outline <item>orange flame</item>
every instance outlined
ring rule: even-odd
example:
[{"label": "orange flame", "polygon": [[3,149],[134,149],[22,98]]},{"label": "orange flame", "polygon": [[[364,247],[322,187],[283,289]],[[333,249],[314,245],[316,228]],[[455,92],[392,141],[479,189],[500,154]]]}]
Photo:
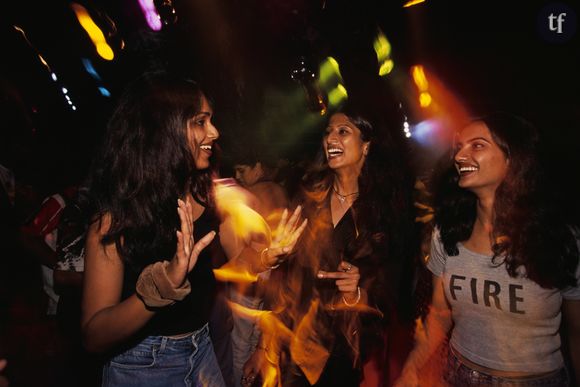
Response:
[{"label": "orange flame", "polygon": [[268,246],[271,242],[272,237],[270,228],[268,224],[260,214],[251,208],[250,204],[253,199],[252,195],[247,191],[233,182],[231,179],[219,179],[215,181],[215,195],[216,207],[224,216],[230,220],[236,235],[247,241],[254,240],[262,240]]},{"label": "orange flame", "polygon": [[219,268],[213,270],[216,280],[224,282],[234,282],[244,284],[248,284],[256,282],[258,278],[258,276],[243,268],[238,265],[230,265],[226,263],[226,264]]}]

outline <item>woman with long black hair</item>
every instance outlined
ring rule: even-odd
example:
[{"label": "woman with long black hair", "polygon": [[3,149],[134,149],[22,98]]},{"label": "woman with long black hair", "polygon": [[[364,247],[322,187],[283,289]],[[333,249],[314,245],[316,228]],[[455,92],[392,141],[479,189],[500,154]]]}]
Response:
[{"label": "woman with long black hair", "polygon": [[445,382],[455,386],[506,385],[565,386],[569,384],[561,348],[560,322],[563,316],[566,323],[573,366],[577,375],[579,366],[580,302],[577,232],[561,220],[554,202],[550,200],[539,160],[539,137],[534,127],[520,118],[504,113],[496,113],[472,121],[457,134],[453,157],[440,175],[435,193],[435,228],[432,237],[430,258],[427,265],[433,274],[433,289],[432,304],[426,323],[426,335],[418,341],[404,368],[404,375],[396,386],[420,386],[419,377],[422,367],[443,340],[450,334],[448,358],[444,371]]},{"label": "woman with long black hair", "polygon": [[411,284],[414,260],[419,247],[414,221],[412,196],[413,178],[406,163],[403,144],[394,140],[381,116],[362,104],[351,101],[330,117],[323,136],[318,160],[303,179],[304,191],[299,201],[309,222],[295,253],[271,273],[270,283],[274,290],[270,308],[292,335],[284,337],[280,329],[272,333],[265,330],[255,355],[247,365],[245,378],[250,385],[259,367],[267,360],[279,368],[280,382],[286,386],[359,386],[362,379],[362,366],[372,351],[372,345],[382,347],[385,328],[412,317]]},{"label": "woman with long black hair", "polygon": [[[208,322],[215,299],[215,279],[212,270],[212,254],[223,245],[233,245],[219,239],[220,221],[215,212],[212,183],[214,159],[219,132],[212,123],[213,109],[196,82],[161,73],[145,75],[130,85],[120,100],[108,125],[104,140],[93,169],[90,188],[93,216],[87,236],[84,279],[82,325],[85,344],[88,350],[106,354],[107,360],[103,374],[103,386],[225,385],[211,344]],[[265,266],[285,249],[289,251],[291,247],[274,244],[268,250],[268,254],[245,254],[259,258]],[[289,227],[282,227],[291,237],[296,230],[296,213]]]}]

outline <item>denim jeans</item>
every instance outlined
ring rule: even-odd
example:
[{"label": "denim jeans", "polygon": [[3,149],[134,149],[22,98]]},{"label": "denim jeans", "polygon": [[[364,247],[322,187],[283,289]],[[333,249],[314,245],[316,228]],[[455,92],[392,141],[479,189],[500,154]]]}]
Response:
[{"label": "denim jeans", "polygon": [[163,336],[149,336],[132,348],[115,356],[104,365],[102,386],[209,386],[226,387],[214,353],[207,323],[203,328],[185,337],[177,339]]},{"label": "denim jeans", "polygon": [[564,387],[569,386],[568,376],[565,367],[542,376],[534,377],[499,377],[484,373],[471,368],[460,360],[453,352],[453,349],[450,348],[444,376],[445,381],[451,386],[465,387],[472,386],[529,387]]}]

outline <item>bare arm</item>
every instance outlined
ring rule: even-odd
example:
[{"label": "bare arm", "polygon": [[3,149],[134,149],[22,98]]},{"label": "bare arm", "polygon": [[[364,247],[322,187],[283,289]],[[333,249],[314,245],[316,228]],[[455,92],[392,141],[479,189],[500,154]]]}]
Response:
[{"label": "bare arm", "polygon": [[97,221],[90,226],[87,234],[82,309],[82,330],[86,349],[92,352],[103,352],[128,339],[147,323],[155,313],[146,309],[145,304],[134,294],[121,302],[124,266],[114,244],[102,245],[101,239],[108,229],[106,218],[101,227]]},{"label": "bare arm", "polygon": [[575,377],[576,383],[580,383],[580,300],[563,300],[562,308],[563,316],[567,329],[568,346],[573,368],[572,373]]},{"label": "bare arm", "polygon": [[433,275],[433,285],[432,300],[429,312],[423,329],[418,325],[416,329],[415,338],[415,346],[404,365],[401,378],[395,384],[396,387],[409,386],[416,386],[418,382],[418,373],[439,346],[445,339],[452,326],[452,322],[451,311],[445,297],[442,278],[437,276]]},{"label": "bare arm", "polygon": [[[124,266],[115,244],[102,245],[101,241],[110,226],[110,220],[105,217],[102,223],[96,222],[91,225],[87,235],[82,310],[82,329],[85,345],[89,351],[98,352],[103,352],[128,339],[143,327],[153,316],[154,312],[148,309],[135,293],[121,302],[123,282]],[[211,232],[202,238],[196,244],[193,238],[193,211],[190,199],[187,203],[179,200],[178,212],[181,220],[181,231],[177,231],[177,245],[176,254],[167,267],[167,276],[170,282],[177,287],[182,285],[186,280],[186,276],[194,267],[201,252],[214,238],[216,232]]]}]

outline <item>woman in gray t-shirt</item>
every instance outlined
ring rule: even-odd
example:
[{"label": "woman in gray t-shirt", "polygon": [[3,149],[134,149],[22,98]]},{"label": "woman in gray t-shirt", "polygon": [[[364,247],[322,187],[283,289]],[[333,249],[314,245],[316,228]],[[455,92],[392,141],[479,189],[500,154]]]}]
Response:
[{"label": "woman in gray t-shirt", "polygon": [[565,386],[570,384],[561,349],[560,322],[564,315],[572,368],[578,381],[580,372],[580,295],[578,261],[579,250],[575,231],[562,221],[544,189],[537,151],[538,135],[535,129],[522,119],[503,113],[497,113],[473,121],[457,134],[452,158],[437,180],[438,184],[435,197],[435,224],[428,267],[433,272],[433,292],[431,309],[426,321],[424,336],[418,335],[415,348],[406,362],[402,377],[396,382],[396,387],[425,385],[423,367],[441,343],[450,336],[448,356],[443,378],[452,386],[517,385]]}]

